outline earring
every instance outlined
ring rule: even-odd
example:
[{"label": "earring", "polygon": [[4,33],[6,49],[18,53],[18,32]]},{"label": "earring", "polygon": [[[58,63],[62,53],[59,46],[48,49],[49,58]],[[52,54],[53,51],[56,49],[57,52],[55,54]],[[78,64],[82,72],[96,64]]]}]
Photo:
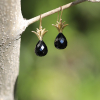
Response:
[{"label": "earring", "polygon": [[[62,32],[63,30],[68,24],[64,24],[65,22],[65,20],[62,24],[62,18],[61,20],[63,10],[61,6],[61,10],[60,21],[59,18],[59,13],[58,11],[58,16],[56,25],[52,24],[52,25],[56,27],[59,33],[56,38],[54,42],[55,47],[58,49],[65,49],[67,46],[67,42],[66,38],[63,34]],[[58,22],[58,20],[59,20],[59,21]]]},{"label": "earring", "polygon": [[48,50],[46,45],[43,40],[42,40],[44,35],[47,31],[44,30],[46,29],[42,29],[41,22],[42,24],[42,19],[40,14],[40,25],[38,30],[38,27],[35,33],[35,31],[31,31],[36,34],[39,39],[38,43],[37,43],[35,48],[35,52],[37,56],[45,56],[47,54]]}]

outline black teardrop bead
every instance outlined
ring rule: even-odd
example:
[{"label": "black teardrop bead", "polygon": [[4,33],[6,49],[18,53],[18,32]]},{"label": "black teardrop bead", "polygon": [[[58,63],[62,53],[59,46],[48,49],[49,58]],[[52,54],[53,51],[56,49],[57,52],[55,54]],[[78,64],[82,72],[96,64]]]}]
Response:
[{"label": "black teardrop bead", "polygon": [[56,38],[54,42],[55,47],[58,49],[65,49],[67,45],[67,41],[65,36],[61,33],[59,33]]},{"label": "black teardrop bead", "polygon": [[48,51],[47,47],[43,40],[39,40],[37,44],[36,43],[35,52],[37,56],[41,56],[41,57],[46,55]]}]

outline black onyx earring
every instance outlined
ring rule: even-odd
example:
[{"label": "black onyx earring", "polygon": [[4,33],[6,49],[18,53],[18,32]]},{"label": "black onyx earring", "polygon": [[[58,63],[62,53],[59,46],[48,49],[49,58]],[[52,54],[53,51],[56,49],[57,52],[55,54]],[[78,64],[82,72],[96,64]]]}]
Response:
[{"label": "black onyx earring", "polygon": [[43,40],[42,40],[44,35],[47,31],[44,30],[46,29],[42,29],[41,22],[42,24],[42,19],[40,14],[40,26],[38,30],[38,27],[35,33],[35,31],[31,31],[36,34],[39,39],[38,43],[37,43],[35,48],[35,52],[37,56],[45,56],[47,54],[48,50],[46,45]]},{"label": "black onyx earring", "polygon": [[62,19],[61,18],[63,9],[62,11],[62,7],[61,6],[61,11],[60,20],[58,22],[59,16],[59,11],[58,13],[57,24],[56,25],[52,24],[52,25],[56,27],[59,33],[56,38],[54,42],[55,47],[58,49],[65,49],[67,45],[67,41],[65,36],[64,36],[62,32],[63,30],[68,24],[64,24],[65,22],[65,20],[62,24]]}]

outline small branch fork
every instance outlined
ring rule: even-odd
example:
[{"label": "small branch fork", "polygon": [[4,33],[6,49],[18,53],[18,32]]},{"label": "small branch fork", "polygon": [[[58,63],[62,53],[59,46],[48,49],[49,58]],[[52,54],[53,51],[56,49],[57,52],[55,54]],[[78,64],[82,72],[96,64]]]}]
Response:
[{"label": "small branch fork", "polygon": [[[88,0],[79,0],[72,2],[62,6],[62,10],[66,9],[77,4],[87,1]],[[55,9],[42,14],[41,14],[41,18],[43,18],[55,13],[60,11],[61,9],[61,7],[59,7]],[[33,23],[39,20],[40,20],[40,15],[38,16],[37,16],[31,19],[25,21],[27,21],[27,26],[28,26]]]}]

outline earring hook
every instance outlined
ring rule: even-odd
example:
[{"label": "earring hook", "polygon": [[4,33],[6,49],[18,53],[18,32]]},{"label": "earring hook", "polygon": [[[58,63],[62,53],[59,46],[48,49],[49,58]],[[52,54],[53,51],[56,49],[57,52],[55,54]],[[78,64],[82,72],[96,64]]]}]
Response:
[{"label": "earring hook", "polygon": [[57,22],[61,20],[63,10],[61,5],[60,7],[61,15],[60,16],[60,20],[59,17],[59,11],[58,13]]},{"label": "earring hook", "polygon": [[60,7],[61,14],[60,17],[60,21],[61,19],[63,10],[61,5]]},{"label": "earring hook", "polygon": [[59,21],[59,13],[58,11],[57,22]]},{"label": "earring hook", "polygon": [[39,28],[41,31],[42,27],[41,24],[42,26],[42,22],[41,13],[40,15],[40,27]]},{"label": "earring hook", "polygon": [[56,25],[52,24],[52,25],[56,27],[59,33],[62,33],[63,29],[69,24],[64,24],[65,22],[66,21],[62,22],[62,18],[61,20],[63,9],[61,5],[60,7],[60,12],[61,10],[60,19],[59,18],[59,11],[58,14],[57,21]]},{"label": "earring hook", "polygon": [[39,39],[39,40],[43,40],[42,39],[44,35],[47,31],[45,31],[45,27],[43,30],[42,27],[42,18],[40,14],[40,21],[39,30],[38,27],[35,33],[35,31],[31,31],[36,34]]}]

